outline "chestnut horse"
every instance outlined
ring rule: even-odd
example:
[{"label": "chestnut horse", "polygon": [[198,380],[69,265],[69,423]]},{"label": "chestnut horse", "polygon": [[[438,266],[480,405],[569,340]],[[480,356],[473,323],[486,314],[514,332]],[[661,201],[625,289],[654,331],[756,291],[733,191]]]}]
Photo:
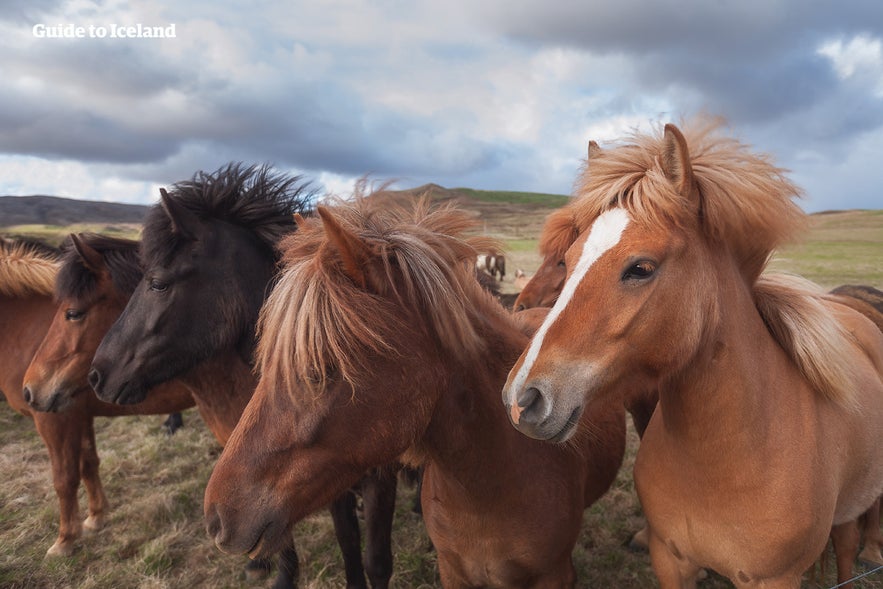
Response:
[{"label": "chestnut horse", "polygon": [[208,530],[222,550],[255,555],[274,550],[294,524],[359,478],[365,469],[403,456],[410,464],[424,466],[422,501],[425,524],[438,555],[439,574],[445,587],[572,587],[576,581],[571,555],[581,524],[583,510],[607,490],[619,469],[624,451],[624,411],[615,405],[586,412],[592,423],[574,443],[557,446],[536,442],[516,433],[499,407],[498,392],[510,367],[528,341],[515,319],[475,280],[474,259],[488,240],[464,235],[475,226],[471,217],[455,209],[372,205],[373,196],[325,209],[284,242],[286,265],[261,314],[258,360],[261,377],[257,390],[219,460],[206,489],[205,508]]},{"label": "chestnut horse", "polygon": [[[552,307],[560,294],[567,274],[565,259],[566,252],[581,234],[573,212],[578,206],[577,199],[549,214],[545,222],[539,241],[539,249],[543,259],[539,268],[519,294],[514,306],[516,311],[537,307]],[[840,302],[855,309],[870,319],[883,331],[883,292],[873,287],[865,285],[842,285],[832,290],[831,294],[840,296]],[[880,556],[883,549],[883,535],[880,530],[880,506],[869,509],[865,516],[863,530],[865,546],[859,558],[874,565],[883,565]],[[632,415],[638,434],[642,436],[656,403],[655,396],[635,399],[627,407]],[[592,161],[602,156],[602,150],[596,142],[590,140],[587,158],[583,173],[587,174]],[[638,532],[630,543],[633,548],[646,549],[647,535],[646,529]],[[841,578],[852,568],[851,564],[841,574]]]},{"label": "chestnut horse", "polygon": [[[107,501],[100,478],[93,422],[95,416],[180,411],[194,404],[189,394],[164,395],[150,406],[136,405],[123,411],[117,406],[99,402],[91,393],[78,398],[65,413],[40,413],[28,406],[22,394],[22,384],[25,372],[51,322],[56,308],[52,294],[61,257],[61,251],[38,242],[0,238],[0,389],[10,406],[17,411],[32,418],[49,454],[53,484],[59,501],[60,520],[58,537],[48,551],[47,556],[65,556],[71,554],[82,531],[94,531],[103,527],[106,517]],[[78,490],[81,479],[85,486],[88,504],[88,515],[84,522],[80,521]]]},{"label": "chestnut horse", "polygon": [[703,121],[688,128],[686,136],[671,124],[661,134],[635,135],[629,144],[605,151],[583,178],[575,217],[581,235],[567,253],[568,278],[554,307],[509,375],[502,394],[516,428],[535,438],[563,440],[574,434],[577,418],[596,403],[657,387],[660,403],[645,433],[635,464],[635,483],[650,526],[651,561],[662,587],[693,587],[700,567],[715,569],[741,587],[798,587],[802,573],[816,560],[832,533],[840,571],[851,569],[858,543],[856,520],[883,493],[883,463],[879,442],[883,427],[883,335],[867,318],[793,277],[759,277],[772,250],[804,228],[805,216],[791,200],[799,190],[765,157],[720,134],[716,124]]},{"label": "chestnut horse", "polygon": [[[161,190],[161,202],[150,209],[145,220],[141,250],[144,274],[117,321],[110,327],[93,358],[88,380],[101,399],[125,404],[142,400],[152,386],[176,377],[190,384],[206,422],[221,443],[225,445],[258,383],[251,365],[258,313],[273,282],[278,263],[277,240],[296,229],[294,215],[306,211],[312,196],[300,178],[281,175],[266,167],[231,164],[211,174],[200,172],[191,180],[175,184],[169,192]],[[363,568],[354,494],[345,491],[332,505],[332,516],[343,555],[349,587],[366,587],[365,570],[373,587],[387,587],[392,570],[391,533],[396,487],[395,473],[383,470],[366,477],[362,484],[367,527],[366,562]],[[297,559],[288,557],[277,579],[278,586],[297,583]]]}]

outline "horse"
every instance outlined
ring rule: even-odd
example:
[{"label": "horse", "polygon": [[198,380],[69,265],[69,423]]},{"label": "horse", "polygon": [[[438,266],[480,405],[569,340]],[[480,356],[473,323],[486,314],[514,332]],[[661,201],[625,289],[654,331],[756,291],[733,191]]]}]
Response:
[{"label": "horse", "polygon": [[[67,556],[73,553],[76,541],[84,531],[92,532],[102,528],[105,522],[108,504],[99,473],[100,462],[96,447],[93,423],[95,416],[121,414],[119,408],[82,397],[74,402],[65,413],[40,413],[30,408],[22,394],[22,382],[29,364],[52,320],[55,308],[52,296],[62,255],[61,250],[33,240],[0,238],[0,389],[11,408],[33,419],[37,430],[49,453],[53,485],[58,498],[60,519],[58,536],[47,551],[47,556]],[[166,398],[150,407],[150,411],[137,411],[144,406],[134,406],[125,413],[162,413],[182,410],[194,404],[189,397]],[[84,521],[80,520],[78,490],[81,480],[85,485],[89,514]]]},{"label": "horse", "polygon": [[[89,383],[102,400],[126,404],[142,400],[152,386],[176,377],[190,385],[207,424],[222,445],[226,444],[255,389],[256,381],[251,364],[258,312],[274,280],[278,259],[276,245],[281,236],[296,230],[295,216],[307,210],[313,195],[300,177],[283,175],[266,166],[228,165],[212,173],[198,172],[191,180],[175,183],[168,192],[162,188],[160,203],[152,207],[145,218],[141,246],[143,276],[119,317],[108,330],[95,353],[88,376]],[[366,564],[362,564],[359,527],[355,512],[355,497],[349,492],[343,493],[330,506],[346,570],[348,587],[366,587],[365,570],[373,587],[387,587],[392,571],[391,533],[396,487],[396,473],[381,469],[364,478],[362,488],[367,526]],[[295,584],[298,576],[298,561],[289,535],[277,586]]]},{"label": "horse", "polygon": [[656,387],[660,399],[638,451],[633,477],[649,523],[651,563],[662,588],[695,586],[696,573],[704,566],[725,575],[738,587],[799,587],[801,576],[833,537],[840,581],[853,564],[859,540],[856,521],[883,493],[883,464],[878,447],[883,423],[883,335],[869,319],[799,278],[761,274],[772,251],[805,228],[806,216],[792,200],[801,192],[769,158],[720,133],[718,121],[698,119],[683,131],[670,123],[660,132],[633,135],[628,143],[604,151],[581,179],[574,215],[580,236],[566,254],[568,276],[559,298],[507,378],[502,397],[515,428],[535,438],[564,442],[578,430],[579,416],[594,404]]},{"label": "horse", "polygon": [[282,244],[285,266],[260,316],[257,364],[261,377],[255,394],[218,461],[207,486],[204,504],[208,531],[223,551],[256,555],[273,551],[294,524],[345,488],[367,468],[401,458],[409,464],[423,467],[422,507],[426,528],[435,548],[441,582],[446,587],[572,587],[576,581],[571,555],[585,508],[609,489],[622,461],[625,439],[624,412],[616,405],[591,411],[593,424],[574,444],[557,446],[535,442],[513,431],[498,404],[498,392],[510,367],[528,341],[522,326],[476,280],[473,261],[488,239],[466,235],[476,223],[467,213],[444,205],[377,206],[374,196],[357,193],[354,200],[322,208]]},{"label": "horse", "polygon": [[506,272],[505,257],[503,254],[493,253],[477,254],[476,259],[476,268],[480,271],[484,272],[496,280],[503,280]]},{"label": "horse", "polygon": [[[515,311],[536,307],[552,307],[562,290],[566,276],[565,254],[579,236],[580,230],[574,216],[575,202],[571,201],[566,205],[554,211],[547,216],[539,241],[539,249],[543,259],[536,273],[521,290],[514,304]],[[883,292],[869,285],[843,285],[832,289],[830,293],[841,297],[840,302],[855,309],[869,318],[883,331]],[[864,530],[866,545],[859,558],[875,565],[883,565],[878,556],[883,548],[883,536],[879,530],[880,511],[872,509],[866,514]],[[655,405],[655,394],[653,399],[647,398],[639,404],[632,403],[630,407],[638,436],[642,437]],[[596,142],[590,141],[583,173],[587,174],[592,161],[602,155],[602,149]],[[630,543],[633,548],[646,550],[647,532],[643,530],[637,533]]]}]

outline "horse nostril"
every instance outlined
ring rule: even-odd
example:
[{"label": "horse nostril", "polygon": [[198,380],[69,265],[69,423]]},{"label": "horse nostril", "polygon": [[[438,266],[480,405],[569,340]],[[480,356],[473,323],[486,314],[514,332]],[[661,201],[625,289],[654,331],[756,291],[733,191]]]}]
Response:
[{"label": "horse nostril", "polygon": [[33,401],[33,396],[31,391],[29,387],[25,386],[23,389],[23,393],[24,401],[29,405],[31,405]]},{"label": "horse nostril", "polygon": [[102,380],[100,371],[93,367],[88,373],[87,380],[92,389],[98,392]]},{"label": "horse nostril", "polygon": [[516,398],[516,402],[521,409],[520,416],[520,421],[535,424],[541,421],[545,416],[545,399],[540,390],[535,387],[529,387],[518,392]]}]

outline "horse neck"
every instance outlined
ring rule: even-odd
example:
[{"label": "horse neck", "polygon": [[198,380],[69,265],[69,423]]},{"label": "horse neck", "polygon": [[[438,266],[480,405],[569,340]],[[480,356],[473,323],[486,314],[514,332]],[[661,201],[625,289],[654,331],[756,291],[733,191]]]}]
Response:
[{"label": "horse neck", "polygon": [[32,358],[48,329],[54,315],[55,305],[49,296],[34,295],[26,298],[16,298],[0,296],[0,387],[12,407],[19,411],[27,410],[21,394],[23,378]]},{"label": "horse neck", "polygon": [[427,464],[445,474],[444,479],[455,482],[454,489],[463,490],[474,499],[481,500],[481,495],[492,501],[499,501],[498,490],[519,476],[520,471],[532,463],[530,456],[523,452],[524,445],[533,442],[515,430],[509,422],[501,402],[500,393],[509,370],[527,343],[527,337],[508,324],[496,321],[486,327],[483,335],[487,344],[480,355],[476,355],[467,366],[449,365],[445,389],[436,405],[432,419],[423,439],[428,458]]},{"label": "horse neck", "polygon": [[196,366],[180,379],[191,391],[201,416],[220,443],[225,445],[251,397],[257,384],[257,380],[250,366],[244,362],[236,351],[230,350],[218,354]]},{"label": "horse neck", "polygon": [[717,290],[708,294],[718,300],[718,321],[708,320],[715,326],[698,347],[696,355],[685,368],[660,384],[659,405],[667,434],[678,437],[682,443],[693,444],[710,452],[722,451],[711,442],[717,439],[723,446],[732,447],[741,444],[758,449],[775,437],[764,425],[789,420],[785,414],[798,408],[794,403],[784,402],[781,395],[789,393],[797,372],[785,353],[770,333],[757,309],[750,289],[735,266],[720,262],[717,267],[719,280]]}]

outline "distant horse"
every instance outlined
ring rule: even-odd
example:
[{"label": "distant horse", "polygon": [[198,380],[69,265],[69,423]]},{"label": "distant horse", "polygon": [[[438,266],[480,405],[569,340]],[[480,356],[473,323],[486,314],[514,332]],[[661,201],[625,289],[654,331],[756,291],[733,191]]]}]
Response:
[{"label": "distant horse", "polygon": [[438,555],[439,574],[445,587],[572,587],[576,579],[570,556],[581,525],[583,509],[607,491],[620,466],[624,449],[624,413],[616,405],[587,412],[585,419],[593,422],[573,444],[556,446],[532,441],[514,431],[499,406],[499,390],[510,367],[528,341],[519,324],[475,281],[474,258],[487,240],[465,236],[475,223],[467,214],[451,208],[427,209],[424,202],[412,209],[372,206],[373,196],[325,209],[283,242],[285,267],[261,314],[258,361],[261,378],[256,393],[221,456],[206,489],[205,510],[209,532],[224,551],[256,555],[274,551],[293,525],[359,478],[364,469],[402,457],[413,465],[424,465],[422,500],[425,525]]},{"label": "distant horse", "polygon": [[504,279],[506,271],[506,263],[504,254],[491,253],[489,254],[478,254],[476,257],[476,268],[481,271],[485,272],[492,277],[501,281]]},{"label": "distant horse", "polygon": [[662,133],[633,136],[630,143],[605,151],[582,179],[575,217],[580,236],[565,256],[569,273],[560,297],[508,377],[503,396],[517,429],[535,438],[566,440],[577,431],[577,418],[596,403],[658,387],[660,403],[645,433],[635,464],[635,483],[650,526],[651,561],[662,587],[693,587],[700,567],[712,568],[742,587],[798,587],[802,573],[816,560],[832,533],[840,577],[852,567],[859,540],[856,521],[883,493],[883,463],[879,441],[883,432],[883,336],[869,320],[793,277],[760,276],[771,251],[805,226],[805,214],[790,200],[800,192],[768,159],[721,135],[713,122],[692,123],[685,134],[671,124]]},{"label": "distant horse", "polygon": [[[175,184],[169,192],[161,190],[161,202],[150,209],[145,220],[141,250],[144,275],[117,321],[110,328],[94,356],[88,381],[103,400],[129,404],[144,398],[152,386],[176,377],[190,384],[206,422],[221,443],[225,444],[251,397],[257,381],[251,366],[256,324],[261,305],[274,280],[278,261],[277,240],[296,229],[294,215],[306,211],[312,196],[299,178],[277,174],[269,168],[231,164],[213,173],[198,173],[192,180]],[[396,486],[395,472],[377,471],[362,482],[367,526],[366,569],[373,587],[386,587],[393,569],[390,541]],[[362,563],[358,522],[353,493],[344,493],[333,502],[331,510],[343,555],[349,587],[366,587],[365,572]],[[277,584],[296,584],[298,574],[297,557],[286,549]]]},{"label": "distant horse", "polygon": [[[69,556],[83,530],[93,531],[101,528],[105,522],[107,501],[100,478],[93,422],[94,416],[179,411],[194,404],[188,394],[174,396],[164,395],[149,407],[136,405],[123,411],[118,407],[99,402],[91,393],[77,398],[64,414],[38,413],[28,406],[22,394],[22,383],[27,367],[51,323],[56,308],[52,295],[62,252],[39,242],[0,238],[0,388],[9,405],[18,412],[31,417],[49,453],[53,483],[59,502],[60,520],[58,537],[46,554],[50,556]],[[83,523],[80,519],[78,490],[81,479],[85,485],[88,503],[88,516]]]}]

